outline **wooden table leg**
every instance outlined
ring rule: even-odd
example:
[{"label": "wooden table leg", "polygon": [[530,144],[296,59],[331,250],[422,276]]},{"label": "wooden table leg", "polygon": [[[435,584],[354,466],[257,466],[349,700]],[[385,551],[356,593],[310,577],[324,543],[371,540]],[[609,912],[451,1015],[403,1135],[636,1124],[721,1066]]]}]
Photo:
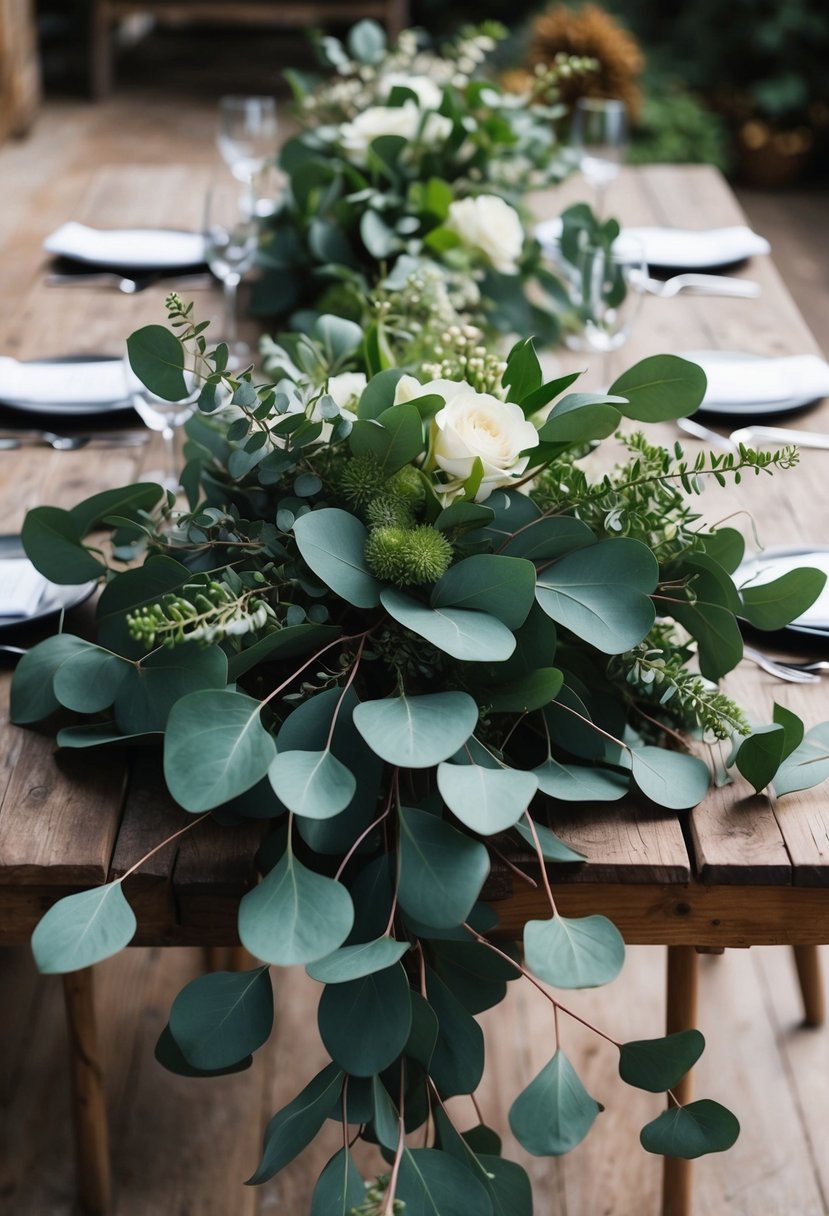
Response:
[{"label": "wooden table leg", "polygon": [[[699,957],[695,947],[682,945],[667,947],[667,998],[666,1033],[669,1034],[694,1027],[696,1019]],[[692,1216],[692,1162],[684,1159],[665,1157],[663,1168],[662,1216]],[[693,1098],[693,1072],[691,1069],[672,1091],[680,1104],[684,1105]]]},{"label": "wooden table leg", "polygon": [[64,975],[63,984],[69,1042],[72,1091],[72,1117],[76,1151],[78,1194],[82,1209],[91,1216],[107,1216],[111,1202],[111,1179],[109,1155],[107,1118],[101,1062],[99,1057],[95,1015],[92,968],[85,969]]},{"label": "wooden table leg", "polygon": [[804,1008],[804,1022],[806,1026],[817,1027],[823,1024],[825,1015],[824,998],[819,952],[819,948],[815,945],[793,946],[794,957]]}]

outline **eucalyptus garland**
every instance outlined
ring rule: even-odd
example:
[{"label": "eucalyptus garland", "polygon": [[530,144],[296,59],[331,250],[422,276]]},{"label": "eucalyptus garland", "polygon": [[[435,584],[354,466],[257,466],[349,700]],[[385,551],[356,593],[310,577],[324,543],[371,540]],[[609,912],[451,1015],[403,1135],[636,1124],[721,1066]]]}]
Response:
[{"label": "eucalyptus garland", "polygon": [[[11,700],[16,723],[36,722],[61,706],[77,717],[57,733],[61,747],[162,746],[166,783],[194,829],[212,815],[230,831],[252,816],[268,825],[258,859],[261,881],[240,900],[239,939],[261,963],[253,971],[203,974],[178,994],[157,1047],[158,1059],[171,1070],[203,1078],[246,1068],[270,1035],[275,1011],[269,967],[302,965],[321,986],[317,1022],[331,1062],[270,1120],[253,1182],[264,1183],[287,1165],[332,1118],[343,1125],[343,1145],[315,1185],[312,1216],[432,1211],[444,1216],[530,1216],[530,1181],[485,1124],[460,1130],[445,1105],[452,1096],[476,1093],[485,1065],[477,1014],[503,1000],[508,983],[525,980],[550,1007],[551,1060],[510,1107],[509,1126],[528,1153],[565,1154],[587,1135],[601,1108],[567,1059],[568,990],[610,983],[624,964],[623,938],[603,915],[568,918],[559,913],[544,864],[584,861],[548,825],[554,804],[640,797],[672,810],[695,806],[712,782],[708,764],[678,747],[681,732],[732,750],[726,760],[761,789],[774,780],[778,794],[808,787],[826,767],[825,726],[809,734],[788,710],[758,729],[716,684],[742,657],[739,619],[774,630],[800,614],[822,590],[824,574],[804,568],[762,587],[738,586],[743,540],[733,528],[706,528],[694,504],[701,486],[794,466],[796,450],[687,457],[629,429],[690,415],[702,400],[706,382],[699,367],[669,354],[651,357],[622,374],[605,395],[573,391],[575,374],[545,383],[531,339],[520,340],[503,361],[479,333],[458,328],[429,363],[379,367],[376,336],[349,320],[327,315],[271,352],[282,373],[270,384],[227,371],[227,348],[210,349],[190,307],[174,295],[168,299],[172,328],[147,326],[128,340],[132,368],[151,391],[170,401],[186,397],[185,368],[203,382],[198,411],[187,425],[186,510],[153,483],[106,491],[67,511],[41,506],[28,514],[22,538],[34,566],[56,583],[101,579],[96,643],[61,632],[28,652],[17,669]],[[36,928],[32,947],[42,972],[64,972],[93,964],[127,945],[137,925],[119,880],[55,903]],[[550,914],[525,926],[522,954],[489,938],[499,918],[485,896],[492,860],[529,845],[537,857]],[[735,1116],[710,1098],[667,1109],[640,1132],[645,1151],[688,1158],[729,1148],[739,1133]],[[626,1044],[595,1027],[628,1085],[668,1094],[704,1050],[697,1030]],[[351,1152],[354,1137],[378,1146],[389,1165],[365,1185]],[[584,458],[605,442],[616,447],[613,471],[593,477]]]}]

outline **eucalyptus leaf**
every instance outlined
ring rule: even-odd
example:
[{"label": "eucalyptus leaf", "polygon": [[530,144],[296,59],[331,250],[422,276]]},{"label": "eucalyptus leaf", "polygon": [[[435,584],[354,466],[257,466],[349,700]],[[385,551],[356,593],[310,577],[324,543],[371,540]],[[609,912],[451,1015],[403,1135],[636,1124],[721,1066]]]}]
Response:
[{"label": "eucalyptus leaf", "polygon": [[292,1161],[315,1137],[322,1127],[334,1102],[342,1092],[344,1075],[334,1064],[329,1064],[302,1090],[300,1094],[269,1121],[265,1131],[262,1157],[259,1166],[247,1184],[259,1184],[268,1180]]},{"label": "eucalyptus leaf", "polygon": [[79,650],[64,661],[55,672],[53,684],[55,695],[59,703],[72,710],[87,713],[96,713],[109,707],[114,702],[125,679],[135,669],[128,661],[100,647],[89,646]]},{"label": "eucalyptus leaf", "polygon": [[774,580],[757,585],[748,585],[741,588],[742,607],[740,614],[756,628],[767,631],[774,631],[782,628],[800,616],[813,605],[825,587],[827,577],[825,572],[814,568],[804,567],[787,573]]},{"label": "eucalyptus leaf", "polygon": [[655,589],[659,574],[658,565],[651,551],[637,540],[622,538],[603,541],[569,554],[539,573],[536,596],[541,607],[553,620],[604,653],[617,654],[636,646],[647,634],[655,621],[655,610],[649,594]]},{"label": "eucalyptus leaf", "polygon": [[443,981],[431,969],[427,968],[427,994],[429,1003],[438,1021],[438,1034],[429,1066],[429,1073],[444,1098],[475,1092],[483,1075],[485,1050],[483,1034],[478,1023]]},{"label": "eucalyptus leaf", "polygon": [[783,752],[782,759],[786,759],[804,740],[805,728],[801,719],[789,709],[775,702],[773,710],[773,722],[782,727],[784,734]]},{"label": "eucalyptus leaf", "polygon": [[407,941],[397,941],[387,935],[371,941],[342,947],[331,954],[309,965],[306,969],[311,978],[328,985],[353,981],[386,969],[400,961],[411,947]]},{"label": "eucalyptus leaf", "polygon": [[735,763],[739,771],[751,784],[758,793],[769,785],[775,776],[782,761],[785,743],[785,732],[783,726],[778,724],[772,724],[755,728],[752,733],[743,739],[736,752]]},{"label": "eucalyptus leaf", "polygon": [[474,701],[467,693],[452,691],[412,697],[401,696],[363,702],[354,709],[353,722],[365,741],[376,754],[388,763],[406,768],[429,768],[452,756],[469,738],[477,725],[478,711]]},{"label": "eucalyptus leaf", "polygon": [[629,781],[623,774],[592,766],[560,763],[550,756],[542,765],[533,770],[537,778],[540,791],[550,797],[569,802],[594,802],[617,801],[628,791]]},{"label": "eucalyptus leaf", "polygon": [[354,516],[338,508],[325,508],[303,515],[295,521],[293,530],[300,553],[311,569],[336,595],[358,608],[373,608],[379,604],[379,586],[366,565],[364,553],[368,534],[363,524]]},{"label": "eucalyptus leaf", "polygon": [[248,1056],[225,1068],[214,1070],[202,1070],[189,1063],[171,1033],[168,1025],[164,1029],[156,1043],[154,1054],[158,1063],[168,1071],[174,1074],[194,1078],[206,1079],[246,1071],[252,1064],[252,1056]]},{"label": "eucalyptus leaf", "polygon": [[426,925],[449,928],[460,924],[467,919],[489,873],[489,858],[485,847],[428,812],[407,807],[400,807],[399,897],[402,908],[417,920]]},{"label": "eucalyptus leaf", "polygon": [[548,706],[559,693],[563,683],[563,674],[560,670],[550,667],[539,667],[534,671],[530,672],[518,679],[496,684],[488,699],[492,711],[498,713],[525,713]]},{"label": "eucalyptus leaf", "polygon": [[417,408],[411,402],[393,406],[383,411],[376,420],[359,420],[353,425],[350,437],[351,449],[357,455],[368,454],[373,455],[385,476],[389,476],[412,461],[421,454],[424,444],[422,420]]},{"label": "eucalyptus leaf", "polygon": [[740,1131],[739,1122],[733,1114],[720,1104],[709,1099],[702,1099],[683,1106],[673,1106],[643,1128],[640,1135],[641,1144],[646,1151],[661,1155],[686,1159],[693,1159],[710,1153],[726,1151],[736,1142]]},{"label": "eucalyptus leaf", "polygon": [[65,974],[91,966],[117,953],[130,942],[137,929],[136,918],[124,896],[121,883],[114,882],[65,897],[52,905],[37,925],[32,936],[32,949],[38,969],[44,974]]},{"label": "eucalyptus leaf", "polygon": [[611,982],[619,973],[624,962],[625,950],[623,939],[609,918],[598,915],[579,918],[566,918],[557,914],[548,921],[535,920],[527,921],[524,928],[524,944],[526,964],[538,978],[556,987],[567,989],[597,987]]},{"label": "eucalyptus leaf", "polygon": [[708,790],[711,780],[709,771],[705,763],[696,757],[654,746],[634,748],[631,752],[631,775],[636,786],[651,800],[661,806],[671,809],[687,809],[701,802]]},{"label": "eucalyptus leaf", "polygon": [[319,1002],[318,1021],[322,1041],[335,1063],[351,1075],[367,1077],[380,1073],[394,1062],[403,1050],[409,1037],[412,1018],[408,979],[400,962],[393,965],[349,981],[327,985]]},{"label": "eucalyptus leaf", "polygon": [[351,1216],[355,1209],[361,1205],[365,1197],[365,1190],[363,1182],[349,1149],[342,1148],[329,1161],[318,1180],[313,1193],[310,1216]]},{"label": "eucalyptus leaf", "polygon": [[632,1041],[621,1045],[619,1071],[622,1080],[632,1086],[655,1093],[664,1092],[674,1087],[702,1055],[705,1045],[704,1037],[698,1030],[689,1029],[655,1039]]},{"label": "eucalyptus leaf", "polygon": [[228,680],[234,682],[261,662],[278,661],[303,655],[334,639],[340,631],[334,626],[309,623],[304,623],[294,626],[287,626],[276,632],[267,635],[245,649],[230,655],[228,661]]},{"label": "eucalyptus leaf", "polygon": [[447,1154],[434,1149],[411,1149],[405,1148],[398,1178],[397,1197],[405,1206],[406,1216],[471,1216],[492,1216],[493,1210],[491,1201],[482,1183],[462,1164]]},{"label": "eucalyptus leaf", "polygon": [[[570,863],[571,862],[582,862],[586,860],[585,856],[566,845],[552,830],[541,824],[535,824],[535,833],[537,834],[542,856],[546,861]],[[535,850],[535,838],[529,826],[520,821],[514,826],[523,839],[527,843]]]},{"label": "eucalyptus leaf", "polygon": [[328,750],[314,751],[279,751],[270,765],[269,778],[274,791],[288,809],[297,815],[313,819],[327,819],[339,814],[347,808],[353,799],[357,786],[356,779],[349,769]]},{"label": "eucalyptus leaf", "polygon": [[510,768],[492,769],[473,764],[461,765],[443,762],[437,768],[437,784],[445,803],[457,818],[474,832],[483,835],[492,835],[514,826],[526,810],[539,787],[534,774]]},{"label": "eucalyptus leaf", "polygon": [[702,402],[707,386],[706,376],[698,365],[674,355],[655,355],[640,361],[617,378],[610,387],[609,393],[625,398],[628,403],[620,408],[626,417],[644,422],[670,421],[693,414]]},{"label": "eucalyptus leaf", "polygon": [[238,927],[242,944],[256,957],[266,962],[281,966],[312,963],[329,955],[343,944],[352,929],[354,913],[351,897],[343,884],[308,869],[288,850],[275,867],[266,874],[262,881],[242,898],[239,909]]},{"label": "eucalyptus leaf", "polygon": [[570,1062],[562,1051],[558,1050],[551,1060],[514,1102],[509,1113],[510,1129],[525,1150],[535,1156],[558,1156],[569,1152],[585,1138],[602,1108],[587,1092]]},{"label": "eucalyptus leaf", "polygon": [[524,559],[490,554],[481,554],[468,557],[450,567],[434,587],[430,600],[432,608],[449,607],[478,610],[497,618],[512,631],[518,628],[524,623],[533,603],[536,577],[532,563]]},{"label": "eucalyptus leaf", "polygon": [[823,722],[806,732],[804,739],[783,762],[774,778],[774,787],[778,796],[801,790],[809,789],[829,778],[829,722]]},{"label": "eucalyptus leaf", "polygon": [[39,506],[27,511],[21,532],[21,540],[26,553],[36,570],[51,582],[63,585],[77,585],[89,580],[96,580],[105,573],[106,567],[83,546],[80,529],[70,513],[59,508],[50,506]]},{"label": "eucalyptus leaf", "polygon": [[499,662],[509,658],[515,648],[515,640],[509,629],[496,617],[483,612],[454,608],[438,608],[430,607],[396,589],[384,588],[379,596],[384,608],[399,623],[454,658],[461,660]]},{"label": "eucalyptus leaf", "polygon": [[543,518],[517,529],[505,544],[504,553],[516,557],[522,557],[535,561],[552,560],[595,543],[596,538],[590,528],[581,520],[567,516]]},{"label": "eucalyptus leaf", "polygon": [[185,642],[173,647],[156,650],[136,665],[119,660],[127,669],[119,684],[114,703],[114,717],[124,734],[137,734],[164,730],[173,707],[189,694],[204,690],[224,690],[227,682],[227,656],[218,645],[201,645],[196,642]]},{"label": "eucalyptus leaf", "polygon": [[170,792],[185,810],[199,812],[214,808],[251,788],[267,773],[276,751],[272,736],[265,730],[260,721],[261,703],[246,695],[228,690],[207,690],[190,693],[174,704],[167,720],[164,750],[164,774]]},{"label": "eucalyptus leaf", "polygon": [[69,659],[94,648],[92,644],[72,634],[60,633],[46,639],[28,650],[21,658],[16,668],[12,682],[10,701],[10,718],[13,723],[21,725],[39,721],[59,708],[59,703],[53,689],[53,679],[63,663]]},{"label": "eucalyptus leaf", "polygon": [[273,1022],[273,997],[271,981],[266,968],[258,968],[252,971],[232,972],[217,971],[200,976],[186,985],[175,999],[170,1013],[169,1030],[187,1061],[201,1071],[223,1070],[245,1060],[269,1038]]},{"label": "eucalyptus leaf", "polygon": [[140,381],[156,396],[171,402],[180,401],[189,394],[184,375],[184,350],[177,336],[163,326],[150,324],[132,333],[127,340],[127,351],[131,368]]}]

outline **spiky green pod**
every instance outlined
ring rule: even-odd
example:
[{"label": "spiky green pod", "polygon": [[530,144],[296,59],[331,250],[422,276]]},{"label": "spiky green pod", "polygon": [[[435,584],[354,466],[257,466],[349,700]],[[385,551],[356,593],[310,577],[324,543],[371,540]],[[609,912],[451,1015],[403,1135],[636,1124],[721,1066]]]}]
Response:
[{"label": "spiky green pod", "polygon": [[422,477],[416,468],[411,465],[406,465],[391,476],[386,483],[386,489],[402,501],[414,512],[423,504],[425,497],[425,491]]},{"label": "spiky green pod", "polygon": [[395,526],[378,527],[370,535],[366,545],[365,556],[370,570],[381,580],[401,587],[426,584],[436,581],[446,572],[452,560],[452,547],[443,535],[428,525],[421,525],[414,528]]},{"label": "spiky green pod", "polygon": [[386,480],[377,459],[369,452],[351,457],[339,471],[337,478],[337,488],[346,500],[352,505],[358,508],[365,507],[368,502],[383,492]]}]

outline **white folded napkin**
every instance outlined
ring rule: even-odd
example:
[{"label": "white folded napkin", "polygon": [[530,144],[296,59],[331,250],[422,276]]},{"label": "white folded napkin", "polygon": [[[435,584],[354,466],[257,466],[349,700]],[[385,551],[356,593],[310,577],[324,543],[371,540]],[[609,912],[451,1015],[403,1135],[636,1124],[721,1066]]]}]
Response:
[{"label": "white folded napkin", "polygon": [[[751,256],[770,253],[769,242],[744,225],[716,229],[693,230],[662,227],[624,227],[622,235],[636,240],[641,244],[644,258],[649,266],[682,269],[695,269],[732,264]],[[543,222],[536,226],[534,234],[544,249],[557,241],[561,234],[561,218],[557,217]]]},{"label": "white folded napkin", "polygon": [[[819,551],[813,552],[800,552],[789,554],[770,553],[766,558],[763,554],[750,558],[740,566],[734,577],[738,586],[760,586],[774,580],[795,569],[807,567],[820,569],[829,576],[829,551]],[[829,631],[829,580],[815,603],[792,623],[806,627]]]},{"label": "white folded napkin", "polygon": [[708,382],[704,402],[706,406],[723,405],[760,405],[797,399],[815,400],[829,395],[829,363],[815,355],[779,357],[747,357],[743,355],[712,351],[708,352],[686,352],[684,356],[699,364],[705,372]]},{"label": "white folded napkin", "polygon": [[35,612],[50,584],[34,567],[28,559],[23,558],[0,559],[0,618],[11,617],[29,617]]},{"label": "white folded napkin", "polygon": [[107,405],[126,400],[128,392],[124,365],[120,359],[89,361],[20,362],[10,357],[0,357],[0,402],[22,405],[33,404],[63,406],[94,404]]},{"label": "white folded napkin", "polygon": [[96,265],[138,269],[157,269],[178,268],[199,265],[205,261],[205,242],[202,234],[172,230],[144,229],[101,230],[75,222],[67,222],[44,240],[44,249],[51,253]]}]

